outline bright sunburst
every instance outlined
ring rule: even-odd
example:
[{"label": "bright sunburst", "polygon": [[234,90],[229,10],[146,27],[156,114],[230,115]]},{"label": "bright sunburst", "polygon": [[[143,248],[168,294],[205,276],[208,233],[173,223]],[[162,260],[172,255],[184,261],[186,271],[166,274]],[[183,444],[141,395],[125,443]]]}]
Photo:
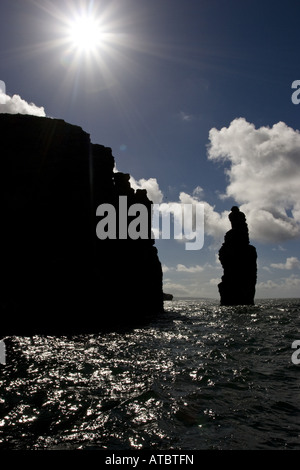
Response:
[{"label": "bright sunburst", "polygon": [[100,46],[101,42],[101,30],[100,25],[96,18],[91,16],[87,16],[83,15],[75,19],[70,23],[69,32],[69,38],[72,46],[80,51],[85,52],[93,52]]},{"label": "bright sunburst", "polygon": [[128,72],[135,77],[141,72],[139,58],[141,53],[154,55],[158,52],[151,42],[143,40],[139,33],[135,32],[136,24],[139,30],[139,23],[145,17],[136,15],[134,10],[125,8],[125,2],[117,0],[80,0],[64,2],[55,2],[51,0],[30,0],[40,11],[45,38],[44,42],[40,40],[33,51],[31,44],[29,49],[30,54],[49,54],[50,58],[55,58],[54,64],[61,68],[63,75],[62,87],[64,83],[69,88],[73,85],[76,90],[83,84],[88,87],[90,93],[100,90],[113,88],[116,96],[117,92],[123,93],[123,87],[119,84],[123,77],[122,71]]}]

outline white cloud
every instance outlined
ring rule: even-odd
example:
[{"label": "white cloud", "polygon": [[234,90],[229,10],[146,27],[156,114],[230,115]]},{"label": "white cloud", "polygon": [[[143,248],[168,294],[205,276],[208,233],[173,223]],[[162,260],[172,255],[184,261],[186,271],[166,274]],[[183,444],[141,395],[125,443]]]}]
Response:
[{"label": "white cloud", "polygon": [[270,290],[270,289],[278,291],[280,294],[287,295],[293,293],[293,296],[299,296],[300,278],[294,275],[292,275],[287,278],[284,278],[278,281],[268,280],[267,281],[258,283],[257,287],[258,291],[259,289],[266,289]]},{"label": "white cloud", "polygon": [[205,269],[204,268],[198,265],[189,267],[184,266],[186,265],[181,264],[177,264],[176,269],[176,271],[180,272],[195,273],[201,272]]},{"label": "white cloud", "polygon": [[280,287],[279,284],[278,284],[271,280],[266,280],[268,281],[261,282],[257,284],[257,289],[275,289]]},{"label": "white cloud", "polygon": [[164,292],[170,293],[176,296],[177,295],[178,296],[185,295],[186,296],[190,294],[188,287],[186,287],[181,284],[168,281],[165,281],[164,284]]},{"label": "white cloud", "polygon": [[0,89],[0,113],[15,114],[27,114],[42,117],[46,117],[45,111],[43,107],[37,107],[34,103],[29,103],[24,100],[18,95],[14,95],[11,97],[4,93]]},{"label": "white cloud", "polygon": [[163,264],[162,267],[163,274],[164,273],[168,272],[173,269],[169,267],[168,266]]},{"label": "white cloud", "polygon": [[[300,235],[300,167],[299,163],[300,155],[300,133],[280,121],[272,127],[263,127],[256,129],[254,125],[241,118],[233,120],[230,125],[219,130],[212,128],[209,134],[210,144],[208,151],[208,159],[216,161],[221,160],[229,163],[229,167],[225,168],[225,173],[228,178],[228,183],[225,194],[220,197],[224,199],[231,197],[239,205],[241,210],[245,212],[250,232],[250,240],[255,240],[274,243],[291,239],[297,239]],[[203,199],[203,189],[199,186],[190,194],[182,191],[179,196],[179,203],[188,204],[195,204],[201,202],[204,206],[204,215],[205,237],[211,236],[218,245],[223,239],[225,234],[231,227],[228,218],[229,210],[218,213],[214,207]],[[155,179],[137,181],[137,186],[143,187],[149,191],[149,198],[158,204],[164,199]]]},{"label": "white cloud", "polygon": [[0,80],[0,93],[6,94],[6,86],[4,81]]},{"label": "white cloud", "polygon": [[[254,125],[241,118],[237,118],[227,127],[220,130],[212,129],[209,134],[210,144],[208,148],[208,159],[215,161],[223,161],[229,163],[224,171],[228,179],[228,183],[225,194],[221,195],[221,199],[232,198],[246,215],[250,233],[250,241],[255,240],[274,243],[291,239],[297,239],[300,235],[300,167],[299,163],[300,155],[300,133],[280,121],[272,127],[263,127],[256,129]],[[210,204],[204,200],[204,192],[202,186],[197,186],[191,194],[181,191],[177,202],[162,205],[163,195],[155,178],[135,180],[132,176],[131,184],[134,189],[146,189],[150,200],[161,205],[160,209],[163,213],[170,211],[173,203],[173,210],[177,208],[179,212],[174,211],[174,218],[181,217],[180,204],[193,204],[202,203],[204,207],[204,237],[209,236],[213,238],[214,249],[222,243],[225,234],[231,227],[228,217],[229,210],[219,212]],[[280,244],[278,249],[283,250]]]},{"label": "white cloud", "polygon": [[[292,275],[284,280],[285,284],[289,289],[296,288],[294,287],[299,288],[300,286],[300,278],[297,277],[293,275]],[[297,291],[297,296],[299,295],[299,291]]]},{"label": "white cloud", "polygon": [[194,196],[198,198],[201,196],[202,197],[203,197],[204,191],[202,187],[198,186],[193,190],[193,196]]},{"label": "white cloud", "polygon": [[279,269],[289,270],[296,269],[300,269],[300,261],[295,257],[291,257],[287,258],[285,263],[275,263],[271,264],[271,267]]},{"label": "white cloud", "polygon": [[162,202],[163,198],[163,194],[159,187],[158,183],[156,178],[142,179],[141,178],[138,182],[131,175],[130,181],[131,187],[136,190],[137,189],[146,189],[149,200],[153,202],[155,204],[159,204]]},{"label": "white cloud", "polygon": [[[191,204],[195,205],[199,203],[203,204],[204,208],[204,235],[213,237],[219,245],[223,239],[225,234],[230,228],[230,223],[228,219],[229,210],[220,214],[216,212],[213,206],[200,198],[203,197],[203,188],[198,186],[189,194],[184,192],[180,192],[179,197],[177,201],[171,201],[167,203],[163,203],[163,194],[156,178],[143,179],[137,180],[131,175],[130,180],[131,187],[136,190],[139,189],[146,189],[148,197],[154,204],[160,204],[159,209],[160,213],[166,215],[171,214],[174,219],[182,220],[182,204]],[[177,240],[179,242],[185,242],[191,235],[187,229],[184,236],[187,236]],[[195,218],[196,216],[194,212],[193,216],[192,227],[197,230],[199,223],[197,224]],[[158,239],[161,234],[158,233],[156,235]],[[203,228],[202,226],[199,228],[200,232]],[[114,171],[118,171],[116,167]]]},{"label": "white cloud", "polygon": [[256,129],[254,125],[242,118],[238,118],[231,122],[228,128],[224,127],[220,130],[213,128],[209,134],[210,144],[208,148],[208,159],[217,161],[221,160],[230,163],[230,167],[225,170],[229,183],[223,198],[231,197],[239,204],[246,215],[250,231],[250,237],[258,240],[274,242],[300,237],[300,167],[299,163],[300,153],[300,133],[280,121],[272,127],[263,127]]},{"label": "white cloud", "polygon": [[193,193],[193,196],[190,195],[182,191],[179,196],[180,202],[184,204],[191,204],[202,203],[204,206],[204,230],[205,236],[211,236],[219,243],[223,239],[225,234],[230,228],[230,223],[228,217],[229,211],[225,211],[220,214],[214,210],[216,209],[205,201],[202,200]]}]

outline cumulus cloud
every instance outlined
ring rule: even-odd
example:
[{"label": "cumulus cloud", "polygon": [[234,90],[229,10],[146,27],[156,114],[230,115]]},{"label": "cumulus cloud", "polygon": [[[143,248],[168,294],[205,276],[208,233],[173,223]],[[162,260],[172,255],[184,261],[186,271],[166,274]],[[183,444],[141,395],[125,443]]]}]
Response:
[{"label": "cumulus cloud", "polygon": [[273,263],[272,262],[271,267],[279,269],[289,270],[298,269],[300,268],[300,262],[297,257],[291,257],[287,258],[285,263]]},{"label": "cumulus cloud", "polygon": [[24,100],[18,95],[13,95],[12,97],[8,96],[5,92],[5,87],[1,87],[0,92],[0,113],[15,114],[27,114],[42,117],[46,117],[45,111],[43,107],[39,107],[32,103],[29,103]]},{"label": "cumulus cloud", "polygon": [[[300,231],[300,132],[280,122],[270,127],[261,127],[257,129],[243,118],[236,118],[230,125],[219,130],[212,128],[209,133],[208,159],[212,161],[221,161],[226,164],[225,171],[228,182],[225,194],[221,195],[221,199],[232,198],[246,214],[251,240],[275,243],[300,237]],[[199,186],[190,194],[182,191],[179,195],[179,204],[193,204],[202,203],[204,207],[204,216],[205,236],[210,236],[219,244],[230,227],[228,217],[229,211],[218,212],[215,207],[205,201],[203,189]],[[150,198],[156,203],[160,203],[163,198],[156,179],[135,181],[135,187],[147,188]]]},{"label": "cumulus cloud", "polygon": [[298,295],[298,290],[300,286],[300,278],[294,275],[292,275],[287,278],[284,278],[280,280],[275,282],[272,280],[266,280],[268,281],[258,283],[257,288],[260,289],[271,289],[286,293],[292,290]]},{"label": "cumulus cloud", "polygon": [[6,86],[4,81],[0,80],[0,93],[6,94]]},{"label": "cumulus cloud", "polygon": [[[267,242],[276,243],[290,239],[297,239],[300,235],[300,167],[299,163],[300,155],[300,133],[280,121],[272,127],[261,127],[257,129],[243,118],[238,118],[231,122],[229,126],[219,130],[212,128],[209,134],[208,159],[212,161],[220,161],[225,163],[225,172],[228,182],[225,194],[221,195],[221,199],[232,198],[246,215],[250,231],[250,239]],[[162,205],[163,195],[155,178],[135,180],[132,176],[131,184],[134,189],[146,189],[150,200],[161,205],[160,210],[165,214],[173,212],[174,220],[182,217],[181,204],[203,204],[204,210],[204,231],[205,237],[212,237],[214,245],[218,246],[231,226],[228,218],[229,210],[220,212],[205,200],[203,187],[197,186],[191,193],[185,192],[180,192],[178,199]],[[196,221],[192,220],[194,228]],[[290,266],[289,262],[283,266]],[[280,244],[278,249],[283,250]]]},{"label": "cumulus cloud", "polygon": [[163,194],[159,187],[159,185],[156,178],[142,179],[141,179],[137,181],[131,175],[130,181],[131,187],[136,190],[139,189],[146,189],[149,200],[150,200],[155,204],[159,204],[162,202],[163,198]]},{"label": "cumulus cloud", "polygon": [[165,280],[164,283],[164,291],[172,293],[173,295],[182,296],[180,295],[185,296],[190,295],[190,289],[187,287],[181,284],[173,282],[169,280]]},{"label": "cumulus cloud", "polygon": [[162,268],[163,273],[166,273],[170,271],[172,269],[168,267],[168,266],[164,264],[163,263]]},{"label": "cumulus cloud", "polygon": [[299,163],[300,153],[300,133],[280,121],[272,127],[262,127],[258,129],[243,118],[238,118],[231,122],[228,128],[224,127],[220,131],[214,128],[210,130],[209,136],[210,144],[208,148],[208,156],[209,160],[229,162],[229,167],[225,171],[229,181],[223,198],[232,197],[246,214],[249,227],[251,231],[251,237],[258,240],[276,242],[300,237],[300,167]]},{"label": "cumulus cloud", "polygon": [[180,203],[185,204],[195,204],[199,203],[203,204],[204,208],[204,226],[205,236],[210,236],[214,238],[218,243],[224,238],[224,234],[230,229],[230,223],[228,217],[229,211],[225,211],[221,213],[217,212],[214,207],[207,202],[196,195],[194,190],[193,195],[183,192],[180,193],[179,198]]},{"label": "cumulus cloud", "polygon": [[186,265],[181,264],[177,264],[176,271],[181,272],[192,273],[196,273],[201,272],[205,269],[204,268],[198,265],[189,267],[184,266]]}]

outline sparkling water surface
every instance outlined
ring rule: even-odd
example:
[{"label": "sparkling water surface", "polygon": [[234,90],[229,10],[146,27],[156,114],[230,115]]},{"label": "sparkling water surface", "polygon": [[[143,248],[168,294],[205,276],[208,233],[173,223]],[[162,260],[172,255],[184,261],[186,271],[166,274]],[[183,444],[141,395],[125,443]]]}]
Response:
[{"label": "sparkling water surface", "polygon": [[300,450],[300,366],[292,362],[292,343],[300,338],[300,299],[279,299],[258,301],[254,307],[220,307],[217,301],[205,300],[176,300],[165,303],[165,313],[148,325],[126,331],[71,337],[10,337],[5,339],[7,354],[6,365],[0,365],[0,450],[52,449],[56,450],[91,449],[126,450],[130,449],[161,450],[194,450],[283,449]]}]

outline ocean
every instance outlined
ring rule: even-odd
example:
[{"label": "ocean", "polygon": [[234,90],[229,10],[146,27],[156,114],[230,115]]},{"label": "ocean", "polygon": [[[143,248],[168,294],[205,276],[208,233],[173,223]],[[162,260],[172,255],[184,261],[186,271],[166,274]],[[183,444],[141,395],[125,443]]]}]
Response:
[{"label": "ocean", "polygon": [[220,307],[218,301],[191,299],[165,302],[165,313],[146,325],[122,331],[72,337],[10,337],[5,339],[6,351],[5,364],[0,364],[0,450],[106,450],[115,452],[133,450],[161,451],[220,450],[300,450],[300,365],[292,345],[295,340],[300,340],[300,299],[257,300],[254,307]]}]

